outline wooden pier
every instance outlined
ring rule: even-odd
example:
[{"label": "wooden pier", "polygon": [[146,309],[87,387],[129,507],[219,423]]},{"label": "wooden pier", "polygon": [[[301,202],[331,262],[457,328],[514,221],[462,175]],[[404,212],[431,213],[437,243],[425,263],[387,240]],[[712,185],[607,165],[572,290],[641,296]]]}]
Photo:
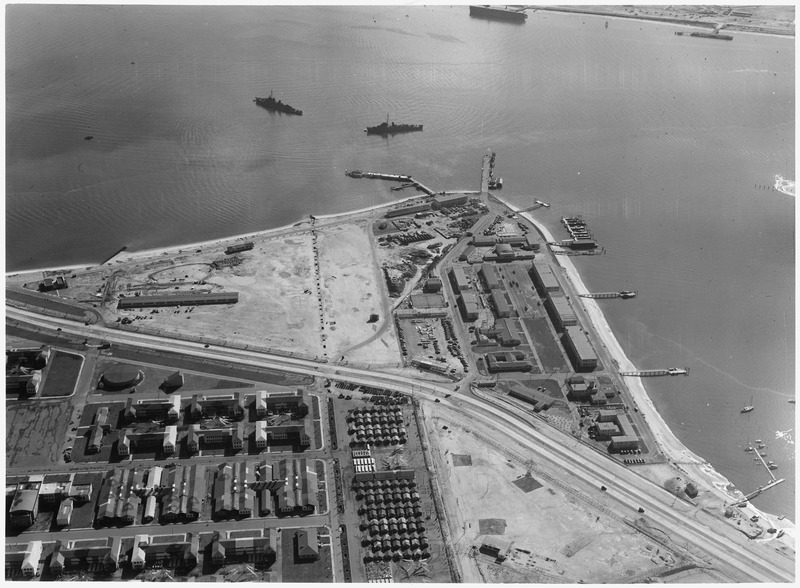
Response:
[{"label": "wooden pier", "polygon": [[684,368],[675,368],[659,369],[624,372],[620,372],[620,376],[641,377],[670,376],[679,375],[689,375],[689,367]]},{"label": "wooden pier", "polygon": [[628,291],[620,291],[618,292],[609,292],[591,293],[587,293],[579,294],[579,296],[584,298],[601,299],[621,298],[626,299],[635,297],[637,294],[636,290],[632,292]]},{"label": "wooden pier", "polygon": [[353,178],[379,179],[406,183],[411,186],[415,187],[421,191],[431,196],[436,194],[436,192],[419,182],[409,175],[391,174],[376,172],[362,172],[358,171],[350,172],[349,170],[345,170],[345,174]]},{"label": "wooden pier", "polygon": [[489,190],[488,186],[491,175],[491,170],[493,166],[493,161],[491,161],[491,156],[487,154],[483,158],[482,168],[481,183],[481,192],[485,194]]}]

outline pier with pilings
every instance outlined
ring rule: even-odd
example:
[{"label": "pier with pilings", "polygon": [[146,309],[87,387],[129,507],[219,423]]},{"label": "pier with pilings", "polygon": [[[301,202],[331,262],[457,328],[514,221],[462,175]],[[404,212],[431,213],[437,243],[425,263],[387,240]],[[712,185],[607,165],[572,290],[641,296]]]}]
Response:
[{"label": "pier with pilings", "polygon": [[363,172],[359,170],[345,170],[345,174],[349,177],[356,178],[379,179],[406,183],[429,195],[434,195],[436,192],[417,181],[411,175],[391,174],[376,172]]},{"label": "pier with pilings", "polygon": [[689,367],[683,368],[675,368],[659,369],[623,372],[619,372],[620,376],[641,377],[670,376],[679,375],[689,375]]},{"label": "pier with pilings", "polygon": [[579,294],[579,296],[585,298],[600,299],[604,299],[619,298],[626,299],[635,297],[638,293],[635,291],[621,291],[617,292],[609,292],[591,293],[587,293]]}]

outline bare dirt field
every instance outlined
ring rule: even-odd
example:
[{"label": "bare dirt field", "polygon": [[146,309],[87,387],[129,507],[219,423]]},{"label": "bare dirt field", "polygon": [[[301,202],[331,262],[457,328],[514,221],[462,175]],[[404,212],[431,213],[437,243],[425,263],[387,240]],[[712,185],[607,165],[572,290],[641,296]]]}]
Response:
[{"label": "bare dirt field", "polygon": [[[325,343],[329,357],[336,359],[343,355],[349,360],[358,360],[377,363],[399,363],[399,351],[382,282],[382,274],[376,266],[370,243],[369,225],[365,220],[328,227],[317,232],[316,242],[319,264]],[[369,322],[372,314],[378,315],[377,321]]]},{"label": "bare dirt field", "polygon": [[[584,582],[597,583],[620,582],[651,572],[658,573],[666,569],[666,562],[657,558],[655,545],[644,536],[571,495],[528,472],[523,465],[512,461],[474,436],[437,418],[440,408],[428,406],[432,449],[443,484],[447,510],[465,582],[490,581],[521,582]],[[514,542],[507,561],[498,570],[493,558],[479,553],[473,558],[473,546],[479,547],[484,537]]]},{"label": "bare dirt field", "polygon": [[46,465],[58,462],[68,422],[71,405],[68,400],[52,401],[31,401],[9,402],[6,407],[6,467]]}]

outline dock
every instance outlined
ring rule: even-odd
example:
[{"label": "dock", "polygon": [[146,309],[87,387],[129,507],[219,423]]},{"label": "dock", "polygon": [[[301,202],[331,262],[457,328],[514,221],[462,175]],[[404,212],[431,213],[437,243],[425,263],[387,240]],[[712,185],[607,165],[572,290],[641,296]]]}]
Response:
[{"label": "dock", "polygon": [[482,166],[481,185],[481,193],[487,193],[489,189],[489,179],[490,181],[493,166],[493,162],[490,155],[484,155],[483,160]]},{"label": "dock", "polygon": [[624,372],[620,372],[620,376],[641,377],[670,376],[679,375],[689,375],[689,367],[684,368],[677,368],[657,369],[636,371]]},{"label": "dock", "polygon": [[635,291],[621,291],[617,292],[611,292],[589,293],[579,294],[579,296],[584,298],[601,299],[621,298],[626,299],[635,297],[638,293]]},{"label": "dock", "polygon": [[345,174],[350,177],[357,178],[378,179],[406,183],[410,186],[414,186],[421,191],[431,196],[437,193],[436,192],[416,180],[411,175],[396,174],[392,174],[377,172],[363,172],[359,170],[345,170]]}]

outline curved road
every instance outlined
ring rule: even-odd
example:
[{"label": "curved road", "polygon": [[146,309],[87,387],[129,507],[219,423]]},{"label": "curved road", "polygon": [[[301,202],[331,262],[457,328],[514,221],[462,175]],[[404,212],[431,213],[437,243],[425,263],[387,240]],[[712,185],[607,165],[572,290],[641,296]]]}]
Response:
[{"label": "curved road", "polygon": [[794,561],[776,552],[764,543],[750,541],[730,525],[700,510],[692,518],[671,508],[675,496],[611,460],[598,460],[595,452],[575,442],[573,438],[549,427],[535,428],[528,422],[495,406],[466,395],[455,395],[448,399],[442,397],[452,391],[445,387],[403,376],[377,373],[364,369],[315,363],[313,361],[217,347],[206,348],[201,344],[113,330],[102,327],[78,325],[70,321],[37,315],[29,312],[7,307],[7,319],[14,319],[48,329],[59,327],[67,334],[90,335],[116,343],[145,346],[152,349],[287,371],[307,375],[318,376],[381,388],[389,388],[430,400],[439,399],[442,404],[463,415],[468,420],[482,421],[499,433],[512,438],[551,466],[571,472],[595,486],[605,485],[609,488],[608,499],[616,502],[614,510],[637,517],[637,507],[645,508],[649,522],[667,532],[675,543],[694,544],[694,551],[703,551],[715,559],[714,567],[723,573],[733,572],[735,581],[776,582],[794,582]]}]

